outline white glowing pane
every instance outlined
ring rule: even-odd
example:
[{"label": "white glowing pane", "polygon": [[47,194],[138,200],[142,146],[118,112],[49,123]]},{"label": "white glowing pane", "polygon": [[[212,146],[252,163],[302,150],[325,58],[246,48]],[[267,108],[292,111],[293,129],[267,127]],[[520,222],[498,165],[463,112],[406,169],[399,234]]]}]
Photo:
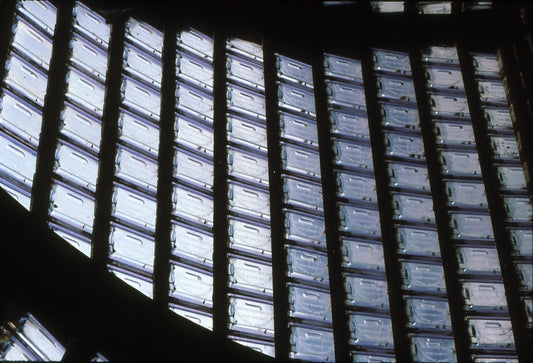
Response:
[{"label": "white glowing pane", "polygon": [[128,188],[128,189],[117,185],[114,190],[113,203],[113,215],[127,222],[149,230],[155,230],[156,212],[156,203],[155,199]]},{"label": "white glowing pane", "polygon": [[29,103],[17,97],[13,94],[7,91],[0,97],[0,125],[17,134],[18,136],[36,146],[38,145],[40,132],[41,132],[42,114],[40,110]]},{"label": "white glowing pane", "polygon": [[54,184],[51,191],[50,200],[51,200],[49,213],[51,217],[55,218],[62,222],[88,232],[88,233],[92,233],[95,206],[95,202],[94,199],[80,192],[60,184]]},{"label": "white glowing pane", "polygon": [[22,331],[22,334],[27,342],[39,353],[42,360],[60,361],[66,350],[30,313],[24,324]]},{"label": "white glowing pane", "polygon": [[178,308],[174,307],[171,307],[170,310],[183,317],[209,330],[213,330],[213,319],[211,315],[203,313],[191,311],[187,309]]},{"label": "white glowing pane", "polygon": [[96,355],[91,360],[91,362],[108,362],[109,360],[104,356],[100,353],[96,353]]},{"label": "white glowing pane", "polygon": [[58,229],[52,228],[53,231],[62,238],[75,248],[81,252],[86,256],[90,258],[91,256],[91,241],[86,240],[78,236],[74,236],[70,234]]},{"label": "white glowing pane", "polygon": [[98,159],[90,154],[86,153],[75,147],[62,142],[59,142],[56,152],[55,172],[65,178],[73,181],[77,184],[94,191],[96,187],[96,182],[98,175]]},{"label": "white glowing pane", "polygon": [[24,183],[31,186],[36,168],[36,162],[37,156],[35,151],[28,148],[22,144],[8,137],[6,134],[0,133],[0,172],[7,174]]},{"label": "white glowing pane", "polygon": [[235,38],[231,38],[227,40],[227,46],[226,44],[227,49],[240,54],[257,60],[262,61],[263,57],[263,53],[262,46],[259,44],[248,41],[241,39]]},{"label": "white glowing pane", "polygon": [[182,31],[178,36],[178,46],[182,47],[189,50],[198,56],[205,58],[211,61],[212,59],[214,49],[213,42],[212,38],[192,28],[187,30]]},{"label": "white glowing pane", "polygon": [[98,78],[103,82],[105,82],[107,71],[107,67],[108,57],[107,52],[98,47],[82,37],[77,35],[74,35],[70,44],[72,51],[72,56],[71,61],[83,69],[88,71]]},{"label": "white glowing pane", "polygon": [[148,51],[159,57],[160,58],[163,46],[163,33],[151,26],[143,22],[141,22],[135,19],[131,18],[126,25],[126,37],[133,42],[140,46],[145,48]]},{"label": "white glowing pane", "polygon": [[262,335],[273,336],[274,334],[274,321],[273,302],[261,302],[254,300],[233,296],[229,298],[229,329],[239,331],[245,333],[253,333]]},{"label": "white glowing pane", "polygon": [[371,4],[372,10],[376,12],[385,13],[394,13],[403,12],[404,10],[404,2],[402,1],[372,1]]},{"label": "white glowing pane", "polygon": [[19,5],[17,10],[33,21],[37,24],[51,36],[53,35],[56,22],[57,10],[55,6],[51,2],[47,1],[20,1]]},{"label": "white glowing pane", "polygon": [[5,191],[25,208],[30,211],[31,201],[31,197],[29,192],[24,192],[20,189],[14,187],[7,184],[1,179],[0,180],[0,187],[4,189]]},{"label": "white glowing pane", "polygon": [[129,285],[142,293],[150,298],[153,298],[153,283],[150,279],[142,278],[139,276],[135,276],[111,269],[110,271],[123,281]]},{"label": "white glowing pane", "polygon": [[153,239],[125,229],[118,226],[113,226],[110,238],[110,258],[117,260],[122,263],[134,266],[134,267],[147,270],[151,272],[154,263],[155,243]]},{"label": "white glowing pane", "polygon": [[121,110],[119,120],[119,138],[123,141],[134,146],[142,149],[157,157],[159,145],[159,127],[151,122],[131,113]]},{"label": "white glowing pane", "polygon": [[81,32],[82,32],[106,48],[109,42],[111,31],[111,25],[106,23],[106,19],[95,12],[91,10],[81,3],[77,2],[73,9],[73,13],[75,18],[74,27]]},{"label": "white glowing pane", "polygon": [[44,100],[46,92],[48,77],[46,73],[34,66],[23,58],[12,52],[10,54],[6,63],[6,70],[5,83],[17,91],[21,93],[41,107],[44,107]]},{"label": "white glowing pane", "polygon": [[170,295],[175,298],[189,301],[206,306],[211,307],[213,302],[213,277],[210,273],[205,273],[182,266],[178,265],[171,265],[170,284]]},{"label": "white glowing pane", "polygon": [[18,17],[13,29],[15,29],[15,33],[12,45],[44,68],[48,69],[52,51],[52,41],[44,34],[39,31],[39,30],[23,20]]},{"label": "white glowing pane", "polygon": [[155,191],[157,187],[157,178],[158,168],[157,163],[153,160],[121,146],[118,147],[116,162],[116,176],[124,179],[130,182]]},{"label": "white glowing pane", "polygon": [[268,344],[265,342],[258,342],[238,339],[232,337],[231,339],[235,342],[250,348],[256,351],[272,357],[275,357],[275,347],[273,343],[272,344]]},{"label": "white glowing pane", "polygon": [[61,113],[61,118],[62,122],[60,128],[61,133],[78,142],[88,148],[93,149],[98,152],[100,147],[101,131],[101,122],[97,119],[67,103],[66,102],[65,107]]},{"label": "white glowing pane", "polygon": [[420,2],[417,6],[419,15],[420,14],[451,14],[451,2],[445,2],[441,1],[429,2],[425,1],[427,2]]},{"label": "white glowing pane", "polygon": [[99,117],[102,118],[105,98],[105,86],[97,81],[74,68],[72,66],[67,73],[67,92],[66,96],[76,102],[81,106],[94,113]]},{"label": "white glowing pane", "polygon": [[20,343],[21,342],[15,341],[11,347],[9,347],[9,349],[6,354],[3,358],[6,361],[34,361],[37,359],[28,353],[27,349]]}]

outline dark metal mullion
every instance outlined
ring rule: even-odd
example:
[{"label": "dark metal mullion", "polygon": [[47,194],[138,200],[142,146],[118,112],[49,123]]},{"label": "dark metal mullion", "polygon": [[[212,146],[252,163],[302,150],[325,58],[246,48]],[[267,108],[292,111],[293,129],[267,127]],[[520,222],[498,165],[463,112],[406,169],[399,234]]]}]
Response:
[{"label": "dark metal mullion", "polygon": [[118,18],[113,21],[108,57],[108,67],[106,79],[106,85],[105,102],[103,111],[99,170],[96,193],[95,213],[92,257],[101,272],[106,270],[109,248],[110,221],[111,221],[113,189],[113,182],[115,171],[115,162],[118,140],[118,121],[121,98],[122,64],[125,35],[125,18]]},{"label": "dark metal mullion", "polygon": [[386,152],[383,140],[383,133],[380,127],[380,108],[377,97],[378,93],[375,72],[372,66],[372,53],[370,47],[365,47],[361,54],[361,59],[367,108],[367,113],[369,121],[369,131],[372,149],[376,187],[379,210],[383,250],[390,310],[396,360],[401,362],[412,361],[410,349],[410,344],[407,333],[408,320],[405,312],[402,288],[403,283],[400,263],[397,252],[394,229],[390,227],[394,224],[388,185],[387,165],[385,159]]},{"label": "dark metal mullion", "polygon": [[[9,43],[12,38],[12,27],[15,16],[16,0],[7,0],[0,3],[0,70],[0,80],[3,80],[5,75],[5,64],[8,55]],[[4,85],[0,84],[0,88]]]},{"label": "dark metal mullion", "polygon": [[473,360],[470,354],[470,342],[468,334],[468,324],[466,318],[464,306],[465,303],[461,293],[462,287],[459,281],[459,267],[452,241],[452,232],[449,226],[449,220],[445,187],[440,171],[438,155],[436,148],[437,142],[432,130],[433,126],[431,120],[428,94],[426,93],[424,71],[421,59],[420,44],[415,43],[410,45],[409,49],[410,59],[422,133],[424,141],[428,172],[433,198],[434,209],[444,270],[448,300],[456,351],[457,361],[462,362],[469,362]]},{"label": "dark metal mullion", "polygon": [[506,214],[501,195],[497,188],[498,184],[497,171],[490,158],[491,152],[490,140],[487,136],[489,132],[481,107],[480,95],[477,87],[472,59],[468,53],[469,45],[459,41],[457,46],[465,90],[467,97],[472,122],[485,186],[488,205],[491,212],[492,225],[498,253],[502,275],[506,293],[506,298],[513,329],[517,352],[520,360],[526,361],[527,357],[533,356],[533,347],[531,343],[531,332],[528,337],[527,315],[521,304],[521,284],[516,272],[512,256],[512,243],[506,231],[505,224],[500,222],[505,220]]},{"label": "dark metal mullion", "polygon": [[320,155],[320,164],[322,179],[323,202],[327,245],[330,292],[335,351],[335,360],[341,362],[350,361],[349,344],[350,334],[345,307],[345,285],[341,267],[342,259],[339,230],[340,221],[336,202],[337,186],[333,163],[335,157],[330,132],[328,112],[326,87],[324,75],[324,56],[322,50],[322,42],[316,42],[315,46],[312,65],[315,96],[315,104],[317,119],[318,136]]},{"label": "dark metal mullion", "polygon": [[58,4],[57,13],[57,19],[54,33],[52,54],[48,76],[47,90],[44,102],[41,132],[39,142],[36,168],[32,190],[31,211],[37,216],[38,220],[46,220],[48,216],[50,193],[53,181],[53,171],[57,141],[59,135],[60,115],[63,105],[66,86],[66,76],[68,68],[69,43],[71,35],[73,2],[68,1]]},{"label": "dark metal mullion", "polygon": [[176,99],[175,95],[176,89],[176,43],[177,27],[172,23],[166,23],[164,30],[164,41],[162,59],[162,69],[161,110],[159,124],[158,176],[157,193],[157,212],[155,238],[154,279],[154,301],[161,309],[168,310],[169,300],[169,287],[171,244],[171,234],[172,194],[173,190],[172,186],[174,150],[173,146],[174,138],[175,110]]},{"label": "dark metal mullion", "polygon": [[282,190],[281,167],[280,124],[277,101],[278,99],[276,61],[274,51],[274,45],[272,39],[265,37],[263,41],[264,74],[265,84],[265,99],[266,105],[268,156],[271,218],[272,265],[273,273],[274,317],[276,359],[283,361],[289,360],[290,344],[290,333],[288,324],[289,302],[289,291],[287,283],[287,274],[288,268],[286,252],[284,245],[284,215],[282,211]]},{"label": "dark metal mullion", "polygon": [[229,275],[228,266],[229,262],[228,251],[228,245],[229,239],[228,232],[229,224],[228,217],[227,150],[226,121],[227,103],[226,91],[227,87],[226,60],[226,34],[221,26],[214,34],[214,62],[213,66],[214,76],[214,167],[214,226],[213,230],[214,240],[213,265],[213,329],[218,339],[225,340],[228,335],[229,311],[229,301],[228,297],[229,289]]},{"label": "dark metal mullion", "polygon": [[533,87],[531,83],[533,80],[533,67],[532,63],[533,59],[532,52],[527,55],[520,51],[524,47],[522,38],[523,34],[518,25],[519,21],[519,14],[513,9],[509,9],[502,5],[499,5],[503,7],[497,10],[505,13],[503,28],[507,30],[507,34],[501,44],[500,50],[503,62],[503,70],[509,91],[508,97],[511,98],[516,116],[513,120],[516,136],[521,148],[521,159],[523,163],[527,184],[529,198],[533,201],[533,146],[529,139],[531,134],[533,134]]},{"label": "dark metal mullion", "polygon": [[[521,26],[520,13],[517,9],[512,8],[508,8],[503,4],[495,3],[496,11],[504,13],[502,28],[506,30],[506,34],[500,48],[504,62],[503,71],[507,79],[510,90],[510,96],[515,107],[516,117],[513,121],[516,135],[521,149],[521,160],[523,161],[530,201],[533,200],[533,147],[529,139],[533,131],[533,50],[524,42],[524,26]],[[533,25],[529,21],[529,29],[531,37],[531,28]]]},{"label": "dark metal mullion", "polygon": [[456,19],[461,18],[463,13],[463,2],[461,1],[456,1],[451,3],[451,16],[452,16]]},{"label": "dark metal mullion", "polygon": [[[39,141],[36,169],[32,191],[31,210],[37,221],[46,221],[48,217],[51,190],[53,183],[53,170],[55,162],[55,153],[59,136],[59,128],[67,85],[68,58],[70,53],[69,44],[71,39],[73,18],[73,1],[57,2],[57,16],[54,30],[52,54],[48,74],[47,90],[44,102],[42,123]],[[84,341],[88,327],[84,319],[80,319],[78,327],[73,334]],[[83,315],[81,306],[72,307],[77,316]],[[69,359],[69,353],[65,359]]]}]

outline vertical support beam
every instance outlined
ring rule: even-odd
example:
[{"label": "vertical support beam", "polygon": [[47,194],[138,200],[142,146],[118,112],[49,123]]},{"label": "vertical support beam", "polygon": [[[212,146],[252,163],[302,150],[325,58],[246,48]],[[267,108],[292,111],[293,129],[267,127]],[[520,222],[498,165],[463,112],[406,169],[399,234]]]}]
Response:
[{"label": "vertical support beam", "polygon": [[452,235],[448,221],[447,206],[447,198],[445,192],[445,187],[440,173],[438,157],[436,148],[437,142],[433,133],[430,115],[429,99],[425,89],[425,79],[418,42],[412,41],[409,47],[410,59],[420,122],[425,148],[429,179],[433,198],[434,210],[436,221],[445,276],[447,293],[453,333],[456,351],[457,361],[462,362],[472,362],[469,345],[468,326],[465,314],[464,301],[461,293],[462,289],[458,276],[459,267],[455,251],[451,243]]},{"label": "vertical support beam", "polygon": [[407,317],[405,313],[405,305],[402,294],[402,282],[401,268],[398,258],[395,241],[396,237],[392,227],[393,221],[393,215],[391,207],[391,202],[388,191],[388,177],[385,159],[386,152],[380,125],[380,108],[377,97],[378,93],[375,72],[372,66],[372,54],[370,46],[365,46],[361,54],[361,60],[369,125],[369,131],[372,149],[376,187],[380,218],[382,241],[389,299],[389,303],[396,360],[401,362],[412,361],[410,350],[410,344],[407,333]]},{"label": "vertical support beam", "polygon": [[99,173],[96,192],[95,215],[93,233],[93,244],[92,257],[101,272],[106,271],[106,264],[108,256],[108,251],[112,205],[113,184],[118,138],[118,125],[119,107],[121,100],[121,86],[122,64],[125,34],[125,19],[118,18],[113,21],[109,46],[107,80],[104,109],[103,110]]},{"label": "vertical support beam", "polygon": [[315,105],[317,116],[318,137],[320,156],[320,164],[322,179],[322,188],[326,234],[329,275],[330,293],[335,350],[335,361],[345,362],[350,360],[350,354],[348,344],[350,335],[345,307],[345,289],[341,266],[342,258],[339,232],[338,228],[340,224],[336,201],[337,184],[333,166],[334,155],[332,142],[330,134],[330,123],[328,114],[326,85],[324,75],[324,57],[322,47],[323,42],[317,42],[314,46],[312,58]]},{"label": "vertical support beam", "polygon": [[465,90],[467,97],[481,167],[492,224],[506,295],[508,309],[512,324],[517,353],[520,360],[526,361],[526,357],[533,357],[533,347],[531,343],[531,332],[528,337],[527,315],[522,306],[520,293],[521,285],[516,272],[512,256],[512,243],[506,231],[504,221],[506,217],[505,207],[500,197],[500,193],[496,188],[498,184],[497,171],[490,160],[491,151],[490,140],[487,136],[489,130],[483,116],[478,88],[474,76],[474,69],[471,56],[467,53],[471,46],[458,41],[458,52]]},{"label": "vertical support beam", "polygon": [[167,22],[164,27],[164,41],[162,59],[162,73],[161,108],[159,128],[158,174],[157,197],[157,212],[155,238],[154,283],[154,301],[161,309],[168,310],[169,298],[169,287],[171,244],[171,237],[172,191],[173,162],[174,154],[173,146],[174,138],[176,93],[176,41],[177,29],[175,25]]},{"label": "vertical support beam", "polygon": [[[9,43],[11,39],[11,29],[13,22],[16,0],[7,0],[0,3],[0,80],[3,80],[5,76],[5,63],[7,59]],[[2,295],[0,298],[0,323],[7,319],[7,308],[9,299]],[[3,193],[0,197],[0,205],[4,206],[4,196]],[[7,263],[8,256],[3,256],[6,261],[0,261],[0,264]],[[1,89],[3,86],[3,81],[0,85]]]},{"label": "vertical support beam", "polygon": [[12,37],[11,31],[13,23],[16,0],[7,0],[0,3],[0,80],[3,80],[5,75],[5,63],[7,58],[9,43]]},{"label": "vertical support beam", "polygon": [[227,109],[226,84],[227,80],[226,69],[226,34],[220,26],[214,34],[214,162],[214,241],[213,274],[214,287],[213,292],[213,329],[217,337],[222,340],[226,339],[228,334],[229,308],[228,292],[229,288],[228,253],[228,208],[227,161],[226,113]]},{"label": "vertical support beam", "polygon": [[72,13],[73,5],[72,1],[58,3],[57,14],[57,20],[53,40],[53,46],[48,77],[47,91],[44,103],[42,125],[38,149],[37,166],[32,189],[31,211],[37,216],[38,220],[46,220],[48,216],[49,203],[55,154],[52,150],[55,150],[59,132],[60,115],[63,103],[66,86],[66,78],[70,36],[73,17]]},{"label": "vertical support beam", "polygon": [[516,137],[521,149],[521,159],[523,163],[529,198],[533,202],[533,146],[530,141],[530,137],[533,133],[533,44],[527,43],[524,39],[525,34],[520,27],[520,15],[517,9],[507,7],[503,4],[495,3],[495,10],[504,13],[502,26],[506,33],[500,47],[501,56],[503,61],[503,73],[507,80],[507,86],[510,90],[509,95],[512,101],[516,118],[513,119]]},{"label": "vertical support beam", "polygon": [[280,123],[277,104],[278,96],[276,80],[277,76],[273,40],[265,36],[263,40],[263,51],[267,128],[269,177],[271,212],[271,232],[272,254],[274,310],[275,346],[276,358],[281,361],[289,360],[290,344],[290,333],[288,325],[289,299],[289,290],[287,284],[287,273],[288,269],[286,251],[284,245],[284,220],[282,209],[281,151],[280,142]]}]

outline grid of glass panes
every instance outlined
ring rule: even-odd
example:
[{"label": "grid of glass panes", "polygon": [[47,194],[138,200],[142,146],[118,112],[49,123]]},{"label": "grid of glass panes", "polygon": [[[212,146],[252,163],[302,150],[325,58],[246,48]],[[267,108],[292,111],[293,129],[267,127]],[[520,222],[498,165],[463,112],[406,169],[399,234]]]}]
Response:
[{"label": "grid of glass panes", "polygon": [[161,95],[162,66],[161,62],[163,39],[162,32],[147,24],[130,17],[126,22],[124,50],[122,58],[121,101],[119,106],[118,129],[118,142],[115,157],[115,172],[113,182],[112,210],[109,242],[108,269],[122,280],[149,297],[153,297],[153,272],[155,243],[154,239],[156,219],[156,195],[158,171],[159,122]]},{"label": "grid of glass panes", "polygon": [[228,326],[231,339],[274,357],[274,319],[270,217],[269,173],[267,151],[267,140],[264,86],[263,51],[261,45],[237,38],[231,38],[226,41],[227,96],[227,111],[226,120],[228,176],[228,226],[229,296],[229,319]]},{"label": "grid of glass panes", "polygon": [[350,333],[351,356],[356,360],[367,359],[371,357],[394,361],[394,347],[388,297],[380,222],[368,121],[360,60],[325,54],[324,61],[328,110],[334,157],[334,171],[337,182],[337,203],[340,220],[340,245],[342,256],[342,270],[346,295],[345,302]]},{"label": "grid of glass panes", "polygon": [[533,325],[533,308],[532,304],[533,276],[533,238],[532,207],[528,197],[526,183],[513,127],[512,116],[508,104],[496,54],[484,54],[472,53],[470,55],[474,65],[475,79],[481,98],[482,112],[487,128],[492,152],[489,156],[497,174],[496,180],[498,180],[497,191],[506,213],[505,226],[508,237],[506,242],[510,244],[515,270],[523,288],[520,292],[523,306],[527,316],[529,330]]},{"label": "grid of glass panes", "polygon": [[55,152],[54,171],[50,198],[49,223],[51,229],[88,257],[91,257],[91,242],[95,204],[95,195],[99,164],[99,153],[104,102],[109,40],[111,28],[103,17],[80,3],[76,3],[73,9],[73,26],[69,41],[69,56],[67,67],[67,86],[61,114],[59,138]]},{"label": "grid of glass panes", "polygon": [[213,161],[214,144],[213,127],[213,38],[194,29],[188,29],[178,32],[176,62],[176,96],[174,150],[173,196],[172,230],[171,235],[172,251],[170,283],[170,310],[208,329],[213,329],[213,210],[214,206],[213,195],[214,170]]},{"label": "grid of glass panes", "polygon": [[65,353],[66,350],[60,342],[51,334],[45,328],[32,314],[28,313],[19,319],[4,322],[0,327],[0,359],[7,361],[60,361]]},{"label": "grid of glass panes", "polygon": [[6,59],[5,70],[5,76],[0,91],[0,186],[28,210],[30,209],[33,180],[36,169],[37,151],[42,124],[44,101],[48,80],[48,74],[52,52],[52,42],[57,15],[57,11],[54,5],[47,1],[34,2],[20,1],[17,4],[10,36],[10,45]]},{"label": "grid of glass panes", "polygon": [[281,177],[283,185],[283,212],[284,227],[283,240],[288,266],[290,353],[291,358],[310,360],[334,360],[334,349],[327,255],[319,152],[312,70],[310,65],[276,53],[277,82],[282,161]]},{"label": "grid of glass panes", "polygon": [[464,299],[472,359],[478,359],[495,356],[516,358],[514,340],[493,232],[469,111],[455,46],[430,46],[422,50],[423,65],[426,75],[426,89],[430,102],[430,118],[437,145],[438,160],[447,198],[447,208],[452,236],[452,243],[460,269],[458,273]]},{"label": "grid of glass panes", "polygon": [[[385,149],[385,161],[388,177],[388,195],[391,204],[397,254],[400,264],[403,283],[402,291],[407,317],[411,354],[415,361],[437,360],[456,361],[449,307],[447,297],[443,264],[440,254],[440,249],[424,147],[416,101],[415,92],[408,53],[374,49],[373,54],[381,119],[381,132]],[[440,69],[432,69],[428,74],[440,74]]]}]

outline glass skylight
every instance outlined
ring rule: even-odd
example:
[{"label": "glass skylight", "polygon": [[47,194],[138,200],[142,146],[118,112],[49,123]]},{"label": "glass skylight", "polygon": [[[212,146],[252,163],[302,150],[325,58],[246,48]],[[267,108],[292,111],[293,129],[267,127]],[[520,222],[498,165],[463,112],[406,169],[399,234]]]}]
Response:
[{"label": "glass skylight", "polygon": [[[394,360],[399,350],[418,361],[459,359],[460,347],[453,334],[459,317],[465,321],[468,353],[472,360],[515,359],[517,354],[510,310],[520,306],[531,327],[532,212],[523,166],[523,151],[515,135],[517,113],[510,107],[499,53],[464,53],[454,46],[432,45],[409,52],[373,47],[359,58],[347,52],[321,54],[319,65],[314,57],[282,53],[254,41],[181,27],[177,34],[169,34],[138,18],[126,18],[120,57],[120,76],[114,97],[109,77],[112,25],[101,14],[75,1],[67,52],[51,59],[57,11],[51,2],[17,2],[0,89],[0,186],[30,211],[33,191],[50,182],[47,222],[52,230],[87,257],[94,256],[94,235],[104,231],[105,265],[108,271],[150,299],[157,297],[153,286],[168,286],[163,299],[171,311],[209,330],[217,329],[217,284],[223,284],[227,321],[223,321],[226,338],[273,357],[332,362],[339,339],[346,340],[347,355],[355,361]],[[9,360],[60,360],[66,350],[30,313],[26,318],[2,325],[1,358]],[[53,149],[52,179],[44,182],[33,177],[38,166],[41,131],[46,131],[48,75],[59,67],[65,71],[65,94],[58,95],[61,105]],[[419,14],[452,14],[452,1],[417,2],[411,6]],[[499,261],[508,252],[521,291],[506,291],[505,270]],[[406,2],[372,1],[367,12],[404,13]],[[159,188],[159,160],[172,153],[172,168],[166,188]],[[164,64],[164,37],[172,37],[176,47],[175,64]],[[163,84],[164,66],[172,69],[176,92],[167,104],[168,84]],[[214,273],[220,245],[227,261],[227,280]],[[158,197],[167,188],[170,213],[158,216]],[[156,243],[169,243],[167,261],[156,261]],[[223,161],[223,193],[215,183],[218,161]],[[165,218],[169,224],[166,241],[155,239]],[[332,183],[334,204],[325,203],[326,183]],[[485,10],[491,2],[477,2],[462,10]],[[221,201],[225,214],[221,221],[215,217],[215,204]],[[154,275],[162,263],[169,264],[169,276]],[[486,142],[490,155],[480,154],[475,140]],[[225,112],[215,113],[215,98],[221,95]],[[107,122],[116,127],[117,135],[102,135]],[[214,59],[216,43],[221,41],[223,62]],[[462,289],[455,298],[446,288],[451,282]],[[399,347],[392,337],[403,333],[407,347]],[[474,92],[463,77],[472,67]],[[221,90],[214,87],[220,70],[226,82]],[[391,309],[389,299],[393,294],[403,309]],[[160,150],[160,138],[170,137],[168,150]],[[332,305],[341,310],[344,321],[337,322]],[[502,227],[492,224],[497,213],[503,214]],[[112,171],[100,170],[105,160],[112,160]],[[107,215],[100,219],[98,207],[108,204]],[[458,271],[443,269],[451,257]],[[107,106],[115,97],[119,108],[110,112]],[[516,295],[521,304],[507,305],[507,299]],[[111,200],[96,200],[106,188]],[[274,331],[279,318],[287,331]],[[345,337],[333,329],[345,323]],[[325,136],[318,133],[323,120],[327,123]],[[287,311],[277,311],[282,296]],[[454,309],[453,300],[460,300],[463,310]],[[286,261],[286,271],[272,261]],[[330,217],[339,223],[330,232]],[[445,200],[441,206],[433,203],[441,195]],[[107,361],[99,353],[91,361]],[[274,348],[285,347],[287,358]],[[421,96],[430,103],[419,108]],[[173,134],[165,136],[165,121]],[[392,273],[399,286],[389,284]],[[481,114],[481,126],[472,121]],[[215,232],[221,224],[226,231]]]}]

